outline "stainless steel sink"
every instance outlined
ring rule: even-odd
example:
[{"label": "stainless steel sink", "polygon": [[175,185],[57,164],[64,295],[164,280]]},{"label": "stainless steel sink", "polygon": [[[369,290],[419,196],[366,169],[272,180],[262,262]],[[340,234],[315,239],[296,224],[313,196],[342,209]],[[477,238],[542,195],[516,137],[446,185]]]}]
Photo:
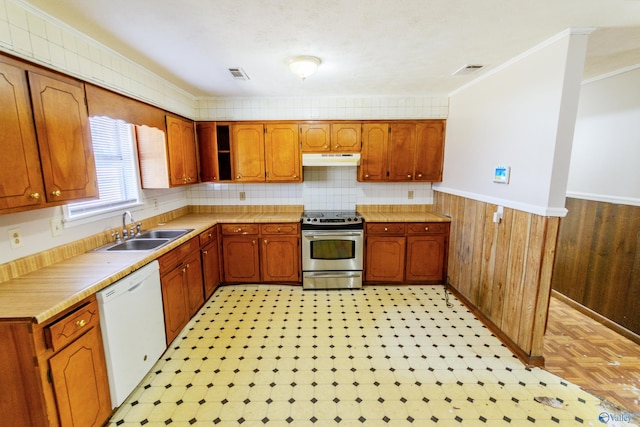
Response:
[{"label": "stainless steel sink", "polygon": [[171,241],[172,240],[167,238],[161,239],[133,239],[122,242],[113,246],[107,247],[101,250],[112,251],[143,251],[155,249]]},{"label": "stainless steel sink", "polygon": [[191,229],[153,229],[144,232],[134,238],[137,239],[143,239],[162,238],[175,239],[193,230]]},{"label": "stainless steel sink", "polygon": [[144,251],[148,251],[156,249],[194,230],[192,229],[154,229],[141,233],[140,235],[120,243],[116,242],[103,246],[94,250],[100,252]]}]

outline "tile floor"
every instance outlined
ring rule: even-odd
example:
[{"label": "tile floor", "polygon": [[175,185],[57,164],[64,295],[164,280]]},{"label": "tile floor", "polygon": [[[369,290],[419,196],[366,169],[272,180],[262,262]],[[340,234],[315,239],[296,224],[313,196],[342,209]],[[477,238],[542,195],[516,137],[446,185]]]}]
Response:
[{"label": "tile floor", "polygon": [[[220,287],[111,419],[107,426],[329,426],[397,426],[452,425],[475,426],[524,425],[605,425],[597,419],[606,409],[600,400],[561,378],[538,368],[527,368],[456,299],[450,295],[450,308],[445,302],[443,286],[377,286],[359,290],[303,291],[301,287],[252,285]],[[608,425],[632,425],[625,420],[613,421]]]}]

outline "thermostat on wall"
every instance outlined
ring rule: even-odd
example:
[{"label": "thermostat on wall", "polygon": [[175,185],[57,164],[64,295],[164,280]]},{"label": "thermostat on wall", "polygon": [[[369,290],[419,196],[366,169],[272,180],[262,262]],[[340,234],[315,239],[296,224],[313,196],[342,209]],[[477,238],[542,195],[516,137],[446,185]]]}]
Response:
[{"label": "thermostat on wall", "polygon": [[510,167],[506,166],[497,166],[495,169],[494,177],[494,181],[495,183],[499,183],[508,184],[509,182],[510,171]]}]

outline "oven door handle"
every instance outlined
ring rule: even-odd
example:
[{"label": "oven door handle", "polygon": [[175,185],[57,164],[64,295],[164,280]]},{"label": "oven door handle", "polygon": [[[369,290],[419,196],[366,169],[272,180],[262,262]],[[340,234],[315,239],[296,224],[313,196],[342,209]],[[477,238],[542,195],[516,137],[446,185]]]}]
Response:
[{"label": "oven door handle", "polygon": [[337,278],[354,277],[358,277],[362,274],[358,271],[359,272],[305,272],[307,276],[313,278],[317,277],[330,278]]},{"label": "oven door handle", "polygon": [[338,233],[330,231],[325,232],[319,231],[315,231],[311,232],[303,232],[304,236],[312,239],[318,237],[318,238],[333,237],[358,236],[362,236],[363,232],[361,231],[342,231]]}]

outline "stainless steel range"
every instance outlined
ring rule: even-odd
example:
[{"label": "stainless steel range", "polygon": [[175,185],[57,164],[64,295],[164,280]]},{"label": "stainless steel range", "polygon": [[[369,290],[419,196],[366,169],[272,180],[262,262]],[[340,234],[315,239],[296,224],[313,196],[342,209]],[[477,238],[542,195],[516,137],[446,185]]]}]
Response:
[{"label": "stainless steel range", "polygon": [[362,288],[363,250],[363,218],[354,211],[305,211],[301,217],[302,240],[302,255],[303,289],[325,289]]}]

